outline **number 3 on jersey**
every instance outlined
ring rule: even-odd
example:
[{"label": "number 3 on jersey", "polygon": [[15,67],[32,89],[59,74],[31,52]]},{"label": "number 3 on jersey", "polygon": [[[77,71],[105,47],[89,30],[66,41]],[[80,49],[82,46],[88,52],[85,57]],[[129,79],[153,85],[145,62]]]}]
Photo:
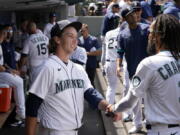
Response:
[{"label": "number 3 on jersey", "polygon": [[45,43],[41,43],[43,44],[38,44],[37,47],[38,51],[38,55],[45,55],[47,52],[47,48]]}]

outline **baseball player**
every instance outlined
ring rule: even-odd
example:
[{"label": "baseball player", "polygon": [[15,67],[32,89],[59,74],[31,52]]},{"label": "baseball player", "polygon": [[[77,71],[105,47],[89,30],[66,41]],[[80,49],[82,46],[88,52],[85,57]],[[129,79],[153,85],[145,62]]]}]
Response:
[{"label": "baseball player", "polygon": [[53,26],[55,25],[56,21],[56,13],[50,13],[49,16],[49,23],[46,24],[44,28],[44,33],[50,40],[51,36],[50,33]]},{"label": "baseball player", "polygon": [[16,106],[16,115],[15,119],[17,120],[13,123],[12,122],[12,126],[17,126],[22,124],[24,119],[25,119],[25,102],[23,84],[23,79],[14,73],[12,69],[4,66],[4,62],[3,53],[1,45],[2,42],[5,38],[7,34],[5,31],[4,26],[0,26],[0,83],[4,84],[8,84],[10,86],[14,87],[13,91],[14,93],[14,98]]},{"label": "baseball player", "polygon": [[100,45],[97,38],[96,37],[91,35],[89,32],[89,26],[87,24],[83,24],[81,30],[81,35],[83,36],[79,37],[79,40],[78,45],[84,48],[85,48],[87,55],[86,71],[90,80],[92,85],[94,86],[94,82],[96,69],[98,61],[97,63],[97,56],[100,56],[101,54]]},{"label": "baseball player", "polygon": [[[144,24],[142,23],[138,23],[137,21],[136,10],[131,6],[128,7],[123,9],[122,8],[121,14],[123,18],[127,21],[128,25],[128,27],[125,27],[120,33],[118,37],[118,42],[120,46],[119,55],[118,62],[119,60],[119,66],[122,65],[123,57],[125,57],[126,58],[128,75],[129,77],[129,81],[131,81],[133,76],[140,61],[146,57],[147,57],[147,53],[146,50],[148,42],[148,31],[149,25]],[[128,131],[130,132],[128,133],[134,133],[141,132],[142,126],[142,115],[140,105],[141,105],[141,101],[140,100],[134,108],[133,107],[133,111],[134,119],[133,117],[134,127]],[[126,88],[128,87],[126,86],[125,86]]]},{"label": "baseball player", "polygon": [[[117,17],[119,20],[119,13],[120,9],[119,4],[114,1],[113,0],[111,7],[110,5],[111,9],[109,12],[108,11],[103,20],[101,31],[101,35],[102,49],[102,53],[103,55],[101,55],[101,61],[103,67],[105,64],[105,58],[104,54],[106,53],[103,53],[107,51],[106,50],[104,38],[107,32],[116,28],[117,21]],[[103,68],[104,70],[104,67]]]},{"label": "baseball player", "polygon": [[67,20],[58,21],[51,31],[50,48],[54,48],[54,51],[50,57],[46,61],[42,69],[33,84],[29,91],[29,96],[27,100],[26,127],[26,135],[35,135],[35,131],[37,120],[37,113],[40,120],[39,135],[77,135],[78,131],[82,124],[81,121],[83,114],[84,98],[92,105],[96,108],[100,109],[105,110],[108,104],[103,98],[99,92],[93,88],[83,67],[70,61],[69,57],[74,50],[77,46],[77,33],[81,28],[82,24],[79,22],[72,22],[72,23]]},{"label": "baseball player", "polygon": [[120,29],[119,27],[106,33],[105,40],[105,44],[106,48],[105,51],[106,49],[105,56],[106,60],[105,65],[105,70],[107,78],[107,81],[108,85],[106,95],[106,99],[110,104],[114,104],[115,102],[115,91],[117,86],[117,82],[116,65],[116,60],[118,55],[117,52],[117,37],[119,33]]},{"label": "baseball player", "polygon": [[71,53],[70,59],[74,62],[81,65],[85,68],[85,67],[87,60],[87,55],[86,51],[83,47],[77,46],[72,54]]},{"label": "baseball player", "polygon": [[27,60],[29,60],[30,72],[30,82],[32,83],[35,79],[41,68],[42,63],[43,65],[44,60],[48,58],[48,47],[49,41],[48,37],[43,34],[43,33],[37,32],[36,24],[34,22],[30,22],[27,27],[28,31],[29,35],[30,34],[29,38],[25,41],[25,43],[24,47],[22,51],[22,56],[20,62],[20,68],[27,63]]},{"label": "baseball player", "polygon": [[[174,16],[164,14],[159,16],[158,16],[154,23],[153,22],[150,28],[149,43],[150,47],[155,45],[156,51],[156,55],[151,56],[146,58],[142,61],[140,63],[132,80],[131,86],[129,91],[126,97],[125,97],[114,106],[114,111],[119,111],[121,112],[133,106],[137,102],[139,98],[143,97],[144,99],[145,112],[147,133],[149,135],[180,135],[180,116],[179,118],[180,110],[180,50],[180,24]],[[113,106],[109,110],[113,111]]]}]

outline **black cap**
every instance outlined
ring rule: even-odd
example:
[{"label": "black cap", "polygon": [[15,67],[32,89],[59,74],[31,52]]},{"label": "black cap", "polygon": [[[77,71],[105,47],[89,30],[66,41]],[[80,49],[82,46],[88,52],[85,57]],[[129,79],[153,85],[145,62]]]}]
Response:
[{"label": "black cap", "polygon": [[56,17],[56,13],[53,12],[49,14],[49,18],[54,17]]},{"label": "black cap", "polygon": [[121,10],[121,16],[124,18],[128,15],[134,12],[136,10],[131,7],[133,6],[129,6]]},{"label": "black cap", "polygon": [[138,1],[133,1],[132,4],[132,8],[135,9],[141,9],[142,7],[141,8],[141,3]]},{"label": "black cap", "polygon": [[51,32],[51,37],[58,36],[65,28],[70,27],[70,26],[75,28],[77,31],[78,33],[82,26],[82,23],[78,22],[71,22],[68,20],[61,20],[63,21],[59,21],[52,27]]}]

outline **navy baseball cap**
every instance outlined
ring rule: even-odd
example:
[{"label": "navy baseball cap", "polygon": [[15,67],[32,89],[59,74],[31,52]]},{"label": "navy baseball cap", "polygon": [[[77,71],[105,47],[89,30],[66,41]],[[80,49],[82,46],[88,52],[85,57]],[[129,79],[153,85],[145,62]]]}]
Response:
[{"label": "navy baseball cap", "polygon": [[49,16],[49,18],[54,17],[56,17],[56,13],[50,13]]},{"label": "navy baseball cap", "polygon": [[61,20],[63,21],[59,21],[52,27],[51,32],[51,37],[57,36],[61,34],[64,29],[71,26],[72,27],[74,27],[77,31],[78,33],[82,26],[82,23],[80,22],[71,22],[68,20]]},{"label": "navy baseball cap", "polygon": [[142,8],[140,2],[138,1],[133,1],[132,4],[132,8],[135,9],[141,9]]},{"label": "navy baseball cap", "polygon": [[124,18],[135,11],[136,10],[131,7],[133,6],[129,6],[121,10],[121,16]]}]

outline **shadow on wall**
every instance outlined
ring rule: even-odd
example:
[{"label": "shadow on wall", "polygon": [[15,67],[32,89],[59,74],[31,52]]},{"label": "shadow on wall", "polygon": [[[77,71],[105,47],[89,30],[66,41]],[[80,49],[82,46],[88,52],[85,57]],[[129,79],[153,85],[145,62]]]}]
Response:
[{"label": "shadow on wall", "polygon": [[78,22],[79,20],[80,22],[88,24],[89,28],[89,30],[90,34],[98,38],[100,37],[101,33],[101,27],[104,16],[81,16],[78,18]]}]

